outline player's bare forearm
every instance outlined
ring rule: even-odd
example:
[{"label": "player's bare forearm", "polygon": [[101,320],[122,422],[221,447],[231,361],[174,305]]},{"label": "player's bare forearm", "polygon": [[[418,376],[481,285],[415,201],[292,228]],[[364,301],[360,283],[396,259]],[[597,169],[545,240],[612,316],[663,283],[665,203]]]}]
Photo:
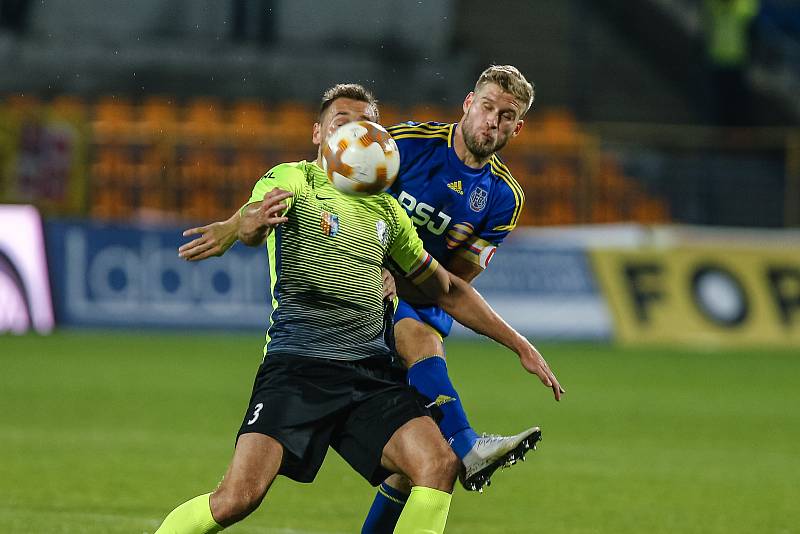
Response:
[{"label": "player's bare forearm", "polygon": [[[510,327],[488,304],[477,291],[466,282],[439,266],[431,276],[416,287],[418,292],[450,314],[458,322],[476,332],[492,339],[515,351],[521,343],[522,336]],[[403,288],[407,287],[406,283],[398,285],[399,296],[404,299]]]},{"label": "player's bare forearm", "polygon": [[242,243],[248,246],[257,246],[261,245],[275,226],[287,222],[288,218],[282,215],[288,206],[283,201],[293,194],[276,188],[267,193],[262,201],[249,204],[242,209],[238,226],[237,237]]},{"label": "player's bare forearm", "polygon": [[184,237],[199,235],[191,241],[181,246],[178,250],[180,257],[188,261],[198,261],[217,256],[221,256],[236,242],[240,218],[238,210],[227,220],[212,223],[204,226],[188,229],[183,232]]},{"label": "player's bare forearm", "polygon": [[552,389],[556,400],[559,400],[564,391],[547,363],[538,351],[525,337],[520,334],[489,306],[479,293],[467,283],[456,276],[448,273],[450,278],[449,289],[438,298],[439,305],[457,321],[466,327],[478,333],[486,336],[503,345],[518,354],[521,363],[527,371],[538,376],[544,385]]},{"label": "player's bare forearm", "polygon": [[[429,296],[419,288],[404,278],[398,278],[396,282],[398,295],[407,302],[416,306],[434,306],[438,304],[437,298]],[[457,257],[453,257],[447,265],[447,271],[452,275],[456,276],[467,283],[471,283],[484,269],[480,266]]]},{"label": "player's bare forearm", "polygon": [[457,321],[464,326],[478,333],[487,336],[510,349],[517,352],[522,344],[526,343],[523,337],[495,312],[477,291],[458,277],[449,272],[450,280],[450,289],[438,299],[438,304]]}]

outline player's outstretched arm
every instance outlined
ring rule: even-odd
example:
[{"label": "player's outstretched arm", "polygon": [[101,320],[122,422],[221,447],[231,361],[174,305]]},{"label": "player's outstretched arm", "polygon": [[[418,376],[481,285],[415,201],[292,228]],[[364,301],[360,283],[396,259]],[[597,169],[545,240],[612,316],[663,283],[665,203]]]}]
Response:
[{"label": "player's outstretched arm", "polygon": [[250,203],[242,209],[241,216],[237,233],[237,238],[244,244],[248,246],[258,246],[262,244],[273,228],[288,221],[288,218],[283,215],[288,206],[284,201],[294,194],[279,188],[275,188],[265,194],[262,201]]},{"label": "player's outstretched arm", "polygon": [[214,222],[204,226],[188,229],[183,232],[184,237],[200,235],[191,241],[181,246],[178,250],[180,257],[188,261],[198,261],[217,256],[221,256],[236,242],[240,219],[238,209],[230,218],[225,221]]},{"label": "player's outstretched arm", "polygon": [[518,354],[521,363],[528,372],[537,375],[544,385],[552,389],[556,400],[560,400],[561,396],[565,392],[547,363],[535,347],[523,336],[514,329],[493,310],[477,291],[466,282],[439,266],[433,275],[419,286],[423,292],[436,299],[439,305],[457,321],[466,327],[498,342]]},{"label": "player's outstretched arm", "polygon": [[[419,289],[413,283],[406,279],[401,277],[395,281],[398,291],[405,301],[416,306],[433,306],[438,304],[436,300],[431,298]],[[476,277],[482,273],[485,269],[479,265],[465,260],[457,256],[450,259],[446,266],[447,271],[464,281],[471,284]]]}]

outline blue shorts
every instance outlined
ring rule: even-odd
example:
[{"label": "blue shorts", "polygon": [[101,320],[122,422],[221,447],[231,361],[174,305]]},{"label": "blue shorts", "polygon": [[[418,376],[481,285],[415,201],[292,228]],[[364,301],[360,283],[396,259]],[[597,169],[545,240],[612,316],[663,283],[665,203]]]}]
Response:
[{"label": "blue shorts", "polygon": [[415,307],[401,299],[398,299],[398,304],[394,314],[394,322],[396,323],[400,320],[406,318],[410,318],[430,326],[443,338],[449,335],[453,322],[453,318],[438,306]]}]

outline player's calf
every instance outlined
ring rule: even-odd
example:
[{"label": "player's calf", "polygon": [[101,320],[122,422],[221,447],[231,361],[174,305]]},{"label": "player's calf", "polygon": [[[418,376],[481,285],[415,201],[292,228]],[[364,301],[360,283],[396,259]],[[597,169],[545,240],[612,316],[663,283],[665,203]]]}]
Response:
[{"label": "player's calf", "polygon": [[213,517],[217,523],[226,527],[242,520],[256,510],[262,501],[266,492],[266,488],[250,487],[252,488],[232,488],[221,486],[211,495],[210,502]]},{"label": "player's calf", "polygon": [[216,522],[225,527],[240,521],[257,509],[266,494],[280,467],[284,448],[270,436],[254,433],[240,435],[233,458],[224,478],[216,490],[211,494],[210,501],[211,512]]}]

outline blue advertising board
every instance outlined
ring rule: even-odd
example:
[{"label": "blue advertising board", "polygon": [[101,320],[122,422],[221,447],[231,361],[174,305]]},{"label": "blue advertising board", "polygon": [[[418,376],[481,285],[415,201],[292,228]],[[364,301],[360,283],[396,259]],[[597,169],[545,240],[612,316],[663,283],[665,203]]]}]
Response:
[{"label": "blue advertising board", "polygon": [[[195,263],[187,262],[177,256],[177,248],[186,241],[178,227],[158,228],[100,224],[95,222],[50,221],[46,226],[47,246],[57,319],[62,325],[104,327],[108,326],[209,329],[237,329],[266,330],[269,318],[267,255],[261,247],[250,248],[237,244],[222,257]],[[520,232],[502,245],[486,271],[476,281],[476,287],[494,308],[519,331],[529,336],[567,339],[608,338],[611,334],[611,319],[605,302],[597,287],[585,249],[579,246],[555,246]],[[464,335],[466,330],[456,326],[453,335]]]},{"label": "blue advertising board", "polygon": [[[474,285],[493,308],[521,333],[538,338],[563,339],[608,339],[612,333],[612,320],[604,298],[598,288],[585,246],[566,240],[555,244],[552,239],[541,239],[535,231],[518,230],[499,247],[486,271],[476,279]],[[454,335],[468,334],[468,330],[456,325],[453,331]]]},{"label": "blue advertising board", "polygon": [[269,314],[267,257],[263,249],[236,245],[223,257],[192,264],[178,257],[177,248],[188,240],[181,235],[181,228],[155,228],[109,225],[87,222],[52,221],[46,224],[47,246],[57,319],[62,325],[105,326],[252,329],[266,329]]}]

